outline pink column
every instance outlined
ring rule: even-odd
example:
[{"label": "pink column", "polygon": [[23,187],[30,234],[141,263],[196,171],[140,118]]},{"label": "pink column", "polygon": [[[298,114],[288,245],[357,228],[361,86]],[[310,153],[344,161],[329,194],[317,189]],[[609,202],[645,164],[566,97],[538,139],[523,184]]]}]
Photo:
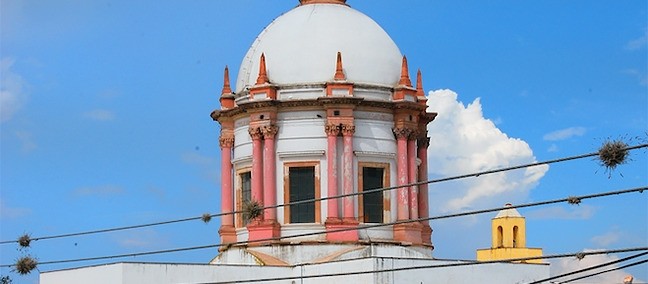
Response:
[{"label": "pink column", "polygon": [[[327,134],[327,168],[328,178],[327,182],[328,186],[328,196],[331,197],[339,195],[338,191],[337,180],[337,136],[339,133],[339,129],[337,125],[330,124],[325,126],[325,130]],[[338,199],[327,199],[327,219],[339,219],[338,210]]]},{"label": "pink column", "polygon": [[[221,208],[223,213],[233,212],[233,200],[232,173],[231,154],[234,137],[220,137],[221,155]],[[222,226],[234,226],[233,218],[234,219],[232,214],[222,215]]]},{"label": "pink column", "polygon": [[[429,138],[425,137],[418,140],[418,157],[421,161],[421,165],[419,167],[419,181],[428,181],[428,162],[427,149],[429,145]],[[419,185],[419,195],[418,204],[419,218],[429,218],[428,195],[428,184],[426,183]],[[426,224],[429,221],[425,221]]]},{"label": "pink column", "polygon": [[[408,169],[409,177],[409,183],[413,183],[417,182],[417,175],[418,173],[416,161],[416,141],[412,134],[409,138],[407,145]],[[409,189],[409,201],[410,219],[418,219],[418,186],[411,186]]]},{"label": "pink column", "polygon": [[[355,131],[355,126],[346,124],[342,125],[343,143],[343,188],[344,194],[349,194],[353,193],[353,135]],[[343,197],[343,218],[346,220],[355,220],[354,211],[353,196]]]},{"label": "pink column", "polygon": [[263,204],[263,162],[262,135],[259,127],[253,127],[255,128],[250,128],[249,132],[253,141],[252,146],[253,146],[252,153],[251,187],[251,199],[260,203]]},{"label": "pink column", "polygon": [[[393,129],[397,139],[397,185],[400,186],[407,184],[408,176],[407,143],[407,139],[411,130],[404,128]],[[408,195],[409,191],[407,187],[400,187],[397,191],[397,220],[407,220],[409,217],[409,197]]]},{"label": "pink column", "polygon": [[[263,165],[265,165],[263,175],[263,181],[264,187],[263,194],[264,206],[272,206],[276,205],[276,175],[275,152],[275,136],[278,130],[276,126],[263,126],[264,144],[264,158]],[[264,210],[264,220],[276,220],[276,208],[268,208]]]}]

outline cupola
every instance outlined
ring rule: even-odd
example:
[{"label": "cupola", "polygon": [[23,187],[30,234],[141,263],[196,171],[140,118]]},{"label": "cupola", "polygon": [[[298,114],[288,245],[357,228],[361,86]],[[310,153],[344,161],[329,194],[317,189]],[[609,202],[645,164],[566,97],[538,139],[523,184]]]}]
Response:
[{"label": "cupola", "polygon": [[[542,256],[542,249],[538,248],[526,248],[526,227],[525,218],[508,202],[503,209],[492,219],[491,233],[492,237],[492,245],[490,249],[481,249],[477,251],[477,260],[482,261],[529,257]],[[522,261],[530,263],[542,263],[540,259],[534,260]]]}]

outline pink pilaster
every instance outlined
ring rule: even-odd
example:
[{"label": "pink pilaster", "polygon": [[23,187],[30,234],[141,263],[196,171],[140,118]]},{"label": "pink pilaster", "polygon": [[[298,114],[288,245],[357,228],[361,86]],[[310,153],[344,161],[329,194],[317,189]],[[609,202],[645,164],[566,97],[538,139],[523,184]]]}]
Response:
[{"label": "pink pilaster", "polygon": [[263,161],[262,134],[260,128],[256,127],[254,128],[250,128],[249,132],[251,136],[252,140],[252,151],[251,188],[251,200],[257,201],[261,204],[263,204]]},{"label": "pink pilaster", "polygon": [[[353,193],[353,177],[354,179],[353,170],[353,134],[355,131],[355,126],[351,125],[342,125],[343,143],[343,163],[342,167],[343,173],[343,190],[344,194],[349,194]],[[353,196],[343,197],[343,219],[346,221],[355,220]]]},{"label": "pink pilaster", "polygon": [[[222,148],[221,156],[221,201],[222,213],[233,212],[232,179],[231,152],[231,148]],[[233,226],[233,215],[229,214],[222,217],[222,225],[227,226]]]},{"label": "pink pilaster", "polygon": [[[428,166],[427,149],[429,145],[429,138],[424,136],[424,137],[418,139],[417,143],[418,145],[418,157],[421,161],[421,165],[419,167],[419,181],[427,181],[428,177]],[[428,184],[419,184],[419,218],[429,218],[428,193]],[[422,242],[426,244],[431,244],[431,238],[432,230],[429,224],[428,220],[420,222],[423,226],[422,231]]]},{"label": "pink pilaster", "polygon": [[[342,155],[343,193],[345,194],[353,192],[353,142],[352,138],[355,130],[354,126],[350,124],[343,124],[342,127],[331,124],[326,127],[328,138],[328,157],[329,180],[328,184],[329,196],[336,196],[340,194],[337,191],[336,159],[337,133],[341,132],[343,136],[343,157]],[[343,219],[338,218],[338,199],[330,199],[328,202],[328,217],[325,223],[326,229],[328,231],[344,230],[345,231],[327,233],[326,237],[328,242],[345,243],[352,243],[357,242],[359,238],[357,230],[349,230],[357,227],[359,223],[355,218],[354,209],[353,197],[343,197]]]},{"label": "pink pilaster", "polygon": [[[264,144],[264,165],[263,182],[264,186],[263,195],[264,206],[272,206],[276,205],[276,175],[275,152],[275,136],[278,130],[276,126],[263,126]],[[269,220],[276,221],[276,208],[268,208],[264,210],[264,219]]]},{"label": "pink pilaster", "polygon": [[[275,150],[274,139],[277,130],[274,126],[264,126],[251,128],[250,133],[253,141],[252,158],[252,190],[251,195],[252,199],[257,201],[264,206],[270,206],[276,203],[275,161],[274,154]],[[261,245],[273,242],[269,241],[256,242],[255,241],[278,237],[280,234],[280,227],[276,219],[276,208],[264,209],[263,215],[247,224],[249,245]],[[262,139],[266,140],[262,144]]]},{"label": "pink pilaster", "polygon": [[[408,152],[408,139],[412,132],[412,130],[408,128],[395,128],[394,131],[397,141],[397,184],[400,186],[407,184],[410,178],[409,171],[410,163],[411,159]],[[418,223],[405,223],[393,225],[394,240],[409,244],[421,244],[421,230],[422,226]],[[406,187],[400,187],[397,192],[397,220],[408,220],[410,217],[410,194],[409,196],[410,188]]]},{"label": "pink pilaster", "polygon": [[[338,191],[337,170],[337,135],[340,133],[337,125],[329,124],[331,125],[326,125],[327,141],[327,171],[328,175],[327,184],[327,193],[329,197],[331,197],[339,195]],[[339,222],[338,203],[338,199],[327,199],[327,222]]]},{"label": "pink pilaster", "polygon": [[[232,167],[231,160],[232,148],[234,140],[233,135],[222,135],[219,140],[221,148],[221,204],[222,212],[225,213],[233,212],[233,206]],[[219,232],[222,243],[229,243],[236,242],[236,237],[233,219],[233,214],[228,214],[221,217],[222,223]]]},{"label": "pink pilaster", "polygon": [[[417,175],[418,173],[416,160],[417,156],[416,147],[416,140],[411,136],[407,143],[408,172],[409,176],[409,183],[417,183]],[[409,207],[410,219],[419,219],[418,204],[418,186],[411,186],[409,189]]]},{"label": "pink pilaster", "polygon": [[[402,186],[408,183],[408,172],[407,145],[407,141],[410,131],[407,129],[398,128],[394,130],[397,140],[397,185]],[[407,187],[401,187],[397,189],[397,220],[405,220],[409,219],[409,191]]]}]

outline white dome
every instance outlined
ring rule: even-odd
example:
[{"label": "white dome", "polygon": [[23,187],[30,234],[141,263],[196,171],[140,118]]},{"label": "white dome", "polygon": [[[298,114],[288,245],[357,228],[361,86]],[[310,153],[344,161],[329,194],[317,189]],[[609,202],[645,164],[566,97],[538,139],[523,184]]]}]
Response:
[{"label": "white dome", "polygon": [[320,83],[332,80],[335,73],[337,52],[342,52],[343,66],[348,81],[356,83],[365,83],[389,86],[396,86],[400,77],[402,55],[394,42],[389,36],[377,23],[367,16],[345,5],[333,4],[312,4],[300,6],[284,14],[276,19],[261,32],[248,51],[241,64],[236,85],[237,92],[255,84],[259,70],[260,54],[265,53],[268,76],[271,82],[277,84],[291,84]]}]

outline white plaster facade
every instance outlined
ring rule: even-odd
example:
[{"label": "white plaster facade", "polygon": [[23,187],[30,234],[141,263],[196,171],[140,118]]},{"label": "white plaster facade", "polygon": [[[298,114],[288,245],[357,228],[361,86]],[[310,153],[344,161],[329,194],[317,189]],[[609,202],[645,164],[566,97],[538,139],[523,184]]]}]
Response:
[{"label": "white plaster facade", "polygon": [[[322,284],[335,282],[342,283],[392,284],[397,283],[454,284],[504,284],[529,283],[549,276],[549,264],[513,264],[495,263],[471,265],[475,262],[450,260],[436,260],[425,256],[421,253],[414,250],[405,250],[392,246],[373,245],[347,249],[347,253],[334,259],[324,259],[319,263],[303,263],[292,265],[263,265],[260,259],[242,251],[238,256],[230,255],[232,262],[244,261],[252,264],[221,264],[217,265],[199,264],[139,263],[119,263],[41,273],[40,284],[167,284],[184,283],[188,284],[205,283],[295,283]],[[325,274],[344,274],[340,276],[321,276]],[[287,252],[293,256],[298,254]],[[324,253],[317,255],[321,257]]]}]

